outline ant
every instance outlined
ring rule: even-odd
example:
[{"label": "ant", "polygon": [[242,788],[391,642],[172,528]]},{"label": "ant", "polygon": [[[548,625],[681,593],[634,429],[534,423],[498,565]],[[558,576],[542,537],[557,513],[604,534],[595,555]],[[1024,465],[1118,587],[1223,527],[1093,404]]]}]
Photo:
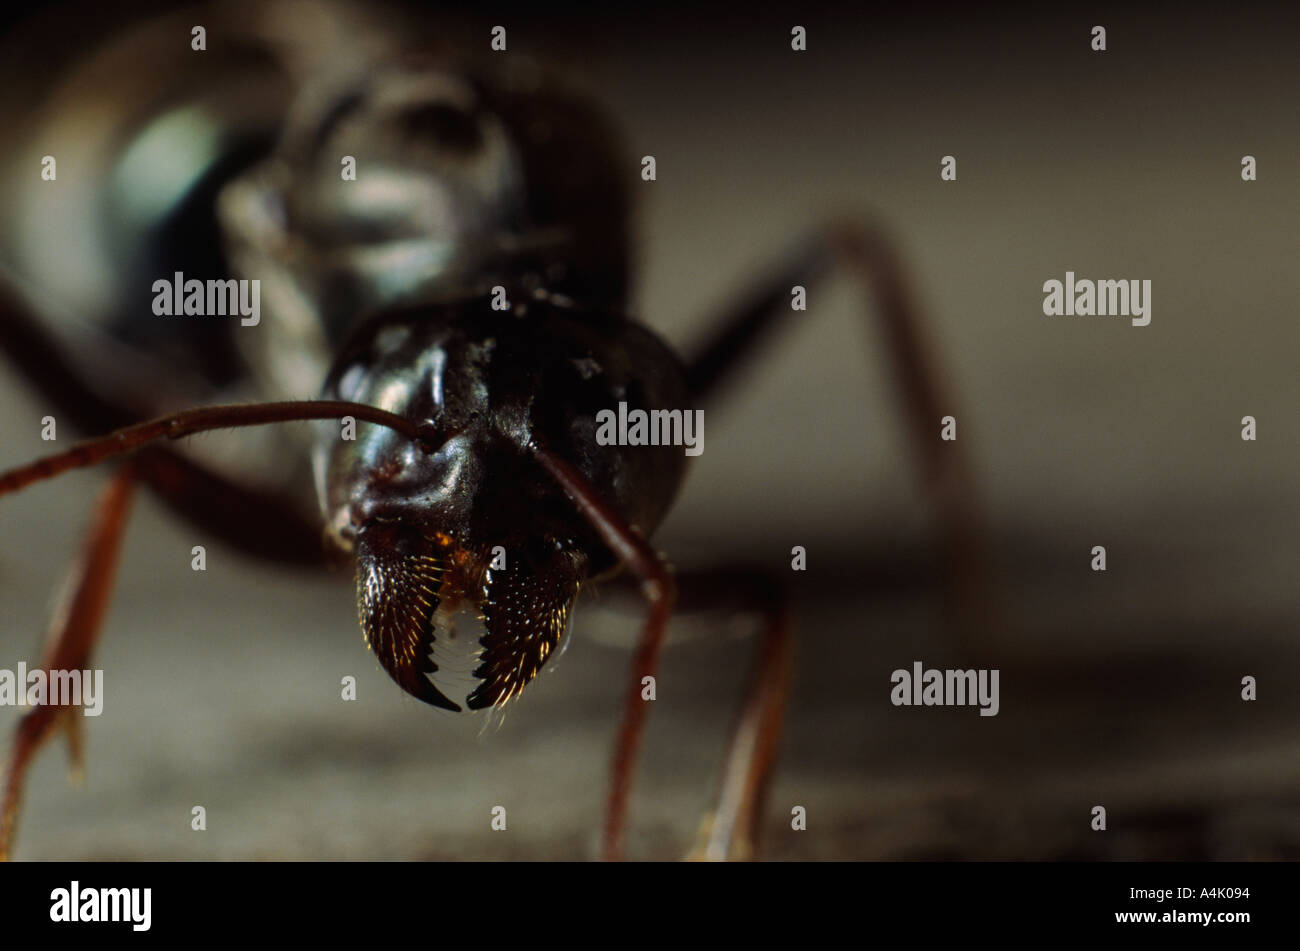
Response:
[{"label": "ant", "polygon": [[[184,518],[253,555],[298,562],[321,562],[321,519],[329,547],[355,558],[358,615],[366,643],[404,692],[451,712],[499,708],[518,696],[558,652],[580,589],[606,578],[634,582],[647,606],[614,750],[602,835],[602,856],[619,859],[646,710],[642,685],[654,674],[674,609],[743,602],[762,613],[762,634],[727,756],[717,807],[707,821],[697,855],[717,859],[752,857],[777,749],[792,664],[792,634],[781,583],[774,573],[737,570],[678,577],[650,540],[684,482],[687,457],[679,445],[608,445],[597,438],[597,414],[625,403],[633,409],[691,411],[708,402],[769,334],[792,317],[790,294],[844,267],[869,287],[922,475],[940,510],[949,583],[960,609],[974,617],[981,595],[977,522],[966,464],[956,443],[938,439],[940,420],[953,411],[892,244],[878,230],[847,220],[816,229],[725,314],[691,357],[683,361],[652,331],[629,318],[631,182],[637,174],[600,112],[576,95],[533,80],[521,84],[421,63],[365,71],[358,79],[307,86],[269,151],[220,165],[188,221],[215,221],[223,250],[240,278],[260,280],[269,312],[262,325],[215,338],[237,320],[173,321],[168,346],[185,346],[213,381],[252,383],[267,397],[317,389],[319,398],[199,406],[140,423],[139,403],[88,378],[13,278],[0,288],[0,344],[29,382],[80,430],[108,434],[0,474],[0,496],[74,468],[118,460],[101,495],[42,663],[45,671],[87,668],[108,603],[134,487],[146,487]],[[314,525],[293,495],[248,486],[169,442],[208,430],[277,424],[314,419],[310,451],[319,511]],[[12,850],[25,772],[41,743],[70,718],[68,709],[45,704],[22,717],[8,762],[0,827],[0,857]],[[471,670],[457,683],[447,659],[458,613],[467,611],[481,626]],[[355,157],[356,181],[339,176],[340,156]]]}]

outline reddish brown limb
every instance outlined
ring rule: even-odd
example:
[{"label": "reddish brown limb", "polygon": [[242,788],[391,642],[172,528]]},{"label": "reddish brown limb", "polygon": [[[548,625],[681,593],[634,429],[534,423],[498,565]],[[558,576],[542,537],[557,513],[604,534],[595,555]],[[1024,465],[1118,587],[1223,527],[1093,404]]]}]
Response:
[{"label": "reddish brown limb", "polygon": [[305,420],[336,419],[351,416],[359,420],[386,426],[414,440],[420,439],[424,434],[420,425],[399,416],[369,405],[342,401],[290,401],[203,407],[188,410],[122,428],[104,436],[83,442],[67,450],[44,457],[29,464],[0,474],[0,495],[16,492],[35,482],[54,477],[72,469],[91,466],[112,457],[133,452],[152,442],[166,438],[175,439],[210,430]]},{"label": "reddish brown limb", "polygon": [[23,376],[30,388],[52,406],[57,407],[61,417],[70,420],[76,428],[88,432],[108,431],[127,424],[143,413],[133,414],[103,398],[87,381],[56,338],[27,303],[14,283],[14,278],[0,266],[0,349],[10,360],[13,369]]},{"label": "reddish brown limb", "polygon": [[241,485],[213,471],[168,447],[149,446],[131,457],[140,484],[149,488],[173,512],[188,520],[208,538],[220,540],[247,554],[268,559],[278,564],[321,565],[325,559],[319,518],[311,516],[276,492]]},{"label": "reddish brown limb", "polygon": [[[206,536],[221,539],[244,552],[280,563],[319,565],[324,559],[318,520],[307,516],[275,493],[240,484],[167,447],[154,446],[143,449],[134,459],[138,481],[153,490],[164,504],[202,530]],[[110,397],[91,385],[57,340],[0,268],[0,349],[29,386],[57,411],[61,425],[65,419],[81,433],[102,433],[126,426],[148,414]]]},{"label": "reddish brown limb", "polygon": [[670,567],[646,541],[639,532],[608,505],[586,478],[564,459],[545,449],[535,449],[535,456],[544,469],[556,480],[606,545],[636,575],[649,609],[632,665],[632,676],[625,702],[623,718],[616,742],[602,840],[603,857],[609,862],[622,858],[623,838],[631,790],[646,717],[646,701],[642,700],[643,678],[655,676],[675,598],[676,587]]},{"label": "reddish brown limb", "polygon": [[937,511],[943,561],[952,610],[969,652],[980,653],[986,648],[996,612],[987,578],[985,535],[973,481],[962,442],[939,438],[943,416],[960,417],[956,403],[946,389],[946,376],[926,330],[893,243],[876,230],[853,221],[839,221],[818,232],[750,296],[724,316],[718,329],[688,368],[688,380],[697,398],[706,398],[752,354],[771,328],[796,316],[789,306],[791,287],[820,279],[836,267],[844,267],[869,289],[875,301],[874,312],[884,337],[887,357],[899,387],[906,428],[921,477]]},{"label": "reddish brown limb", "polygon": [[731,737],[716,808],[706,820],[693,858],[713,861],[746,860],[756,856],[762,817],[781,737],[791,677],[793,654],[793,633],[787,598],[777,578],[754,569],[691,575],[680,580],[683,607],[723,603],[734,598],[738,607],[759,611],[762,621],[761,637]]},{"label": "reddish brown limb", "polygon": [[[41,668],[46,671],[80,671],[89,669],[90,658],[112,593],[120,549],[130,508],[134,477],[129,465],[120,468],[100,495],[82,551],[75,564],[64,597],[54,615]],[[75,719],[81,712],[75,707],[47,704],[36,707],[20,719],[7,765],[3,797],[0,807],[0,861],[11,855],[26,770],[37,751],[59,725],[69,726],[74,767],[80,767],[80,750]],[[26,684],[19,684],[17,689],[26,690]]]},{"label": "reddish brown limb", "polygon": [[[760,568],[741,566],[676,574],[676,617],[699,612],[707,616],[758,615],[760,638],[749,671],[742,699],[730,736],[715,808],[706,816],[690,858],[698,860],[748,860],[757,856],[765,803],[779,749],[793,666],[794,637],[786,587],[778,575]],[[615,595],[624,593],[621,578],[610,583]]]}]

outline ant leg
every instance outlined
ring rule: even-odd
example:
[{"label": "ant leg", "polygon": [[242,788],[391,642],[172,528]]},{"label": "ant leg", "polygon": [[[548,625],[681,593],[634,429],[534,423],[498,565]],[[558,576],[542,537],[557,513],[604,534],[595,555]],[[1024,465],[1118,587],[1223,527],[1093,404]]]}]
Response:
[{"label": "ant leg", "polygon": [[793,641],[788,601],[783,585],[776,577],[758,569],[686,574],[679,581],[682,608],[689,609],[697,605],[719,607],[731,602],[738,606],[760,611],[762,618],[761,640],[752,665],[742,704],[732,731],[717,806],[705,820],[692,858],[711,861],[746,860],[756,857],[761,821],[782,731],[791,677]]},{"label": "ant leg", "polygon": [[935,349],[928,341],[895,247],[885,236],[871,227],[843,220],[826,227],[801,244],[784,264],[773,269],[776,275],[720,319],[720,327],[688,367],[688,380],[696,399],[708,399],[720,383],[749,357],[769,330],[795,313],[788,307],[792,285],[808,285],[837,268],[846,268],[872,292],[877,316],[901,395],[903,412],[918,469],[939,516],[943,564],[949,596],[948,609],[953,612],[968,653],[983,653],[994,625],[995,607],[986,578],[985,535],[969,468],[961,442],[940,440],[937,430],[944,416],[958,417],[956,405],[948,393]]},{"label": "ant leg", "polygon": [[752,580],[758,582],[764,619],[762,637],[749,677],[749,681],[731,737],[717,807],[705,821],[694,857],[711,861],[752,858],[757,854],[758,836],[781,734],[789,691],[793,649],[793,641],[788,606],[782,593],[774,596],[766,578],[755,574]]},{"label": "ant leg", "polygon": [[622,842],[635,766],[644,728],[646,703],[642,698],[643,678],[655,676],[659,657],[673,608],[676,589],[671,569],[662,556],[650,546],[638,531],[609,506],[584,476],[565,460],[546,449],[536,448],[533,455],[571,498],[581,513],[609,547],[639,580],[642,594],[650,606],[633,661],[632,674],[614,754],[602,841],[603,858],[609,862],[622,858]]},{"label": "ant leg", "polygon": [[[86,670],[110,599],[119,555],[136,478],[130,464],[120,467],[98,499],[88,535],[52,621],[49,638],[41,666],[45,670]],[[12,851],[26,770],[39,747],[60,725],[68,727],[74,771],[79,771],[82,763],[77,708],[48,704],[38,706],[20,719],[8,761],[0,817],[0,861],[7,860]]]},{"label": "ant leg", "polygon": [[318,566],[326,561],[319,523],[307,518],[277,495],[239,485],[185,456],[171,450],[151,448],[141,452],[135,461],[139,479],[170,509],[212,537],[218,538],[247,554],[284,564]]},{"label": "ant leg", "polygon": [[54,335],[47,330],[39,318],[25,302],[10,279],[0,269],[0,349],[29,386],[72,422],[75,428],[88,432],[107,431],[127,424],[137,418],[136,414],[105,399],[85,380]]},{"label": "ant leg", "polygon": [[[148,486],[168,507],[205,531],[251,554],[286,563],[319,564],[324,560],[319,525],[287,506],[277,496],[239,485],[170,449],[150,448],[140,453],[136,468],[138,481]],[[82,432],[107,432],[136,422],[141,414],[107,399],[85,380],[54,336],[45,328],[9,281],[0,274],[0,348],[30,387]]]},{"label": "ant leg", "polygon": [[[777,756],[791,680],[793,637],[787,590],[777,575],[758,568],[740,567],[726,569],[684,572],[677,575],[676,617],[697,613],[755,613],[761,617],[760,641],[749,672],[743,698],[730,735],[715,808],[705,818],[689,859],[709,861],[744,860],[755,858],[766,796]],[[625,579],[611,579],[612,592],[618,597],[628,592]]]}]

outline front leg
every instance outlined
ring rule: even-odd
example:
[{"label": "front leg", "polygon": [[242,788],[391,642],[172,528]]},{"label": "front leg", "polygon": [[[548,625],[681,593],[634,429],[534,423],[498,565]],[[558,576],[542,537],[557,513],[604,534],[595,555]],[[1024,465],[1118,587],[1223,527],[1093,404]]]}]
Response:
[{"label": "front leg", "polygon": [[[112,594],[118,559],[130,509],[135,475],[129,463],[120,467],[98,498],[91,526],[62,600],[55,613],[41,667],[47,674],[52,670],[87,670]],[[69,728],[74,768],[81,767],[76,719],[80,712],[74,707],[45,705],[36,707],[19,721],[7,764],[2,803],[0,807],[0,861],[7,860],[11,854],[27,768],[40,747],[61,724]]]},{"label": "front leg", "polygon": [[[707,617],[741,615],[758,617],[758,637],[739,708],[731,729],[714,805],[705,817],[688,859],[706,861],[752,860],[758,856],[763,816],[779,749],[790,690],[794,648],[794,634],[788,587],[780,574],[757,567],[740,565],[676,573],[676,617],[700,613]],[[635,593],[626,575],[611,580],[607,589],[616,598],[611,604],[619,609]]]},{"label": "front leg", "polygon": [[643,679],[655,676],[676,594],[676,588],[671,569],[662,556],[651,547],[638,531],[609,506],[587,479],[565,460],[546,449],[534,449],[535,458],[562,488],[603,541],[636,576],[649,609],[634,658],[631,681],[626,698],[622,722],[616,743],[602,840],[604,860],[615,861],[622,857],[623,836],[634,774],[645,723],[646,703],[642,698]]},{"label": "front leg", "polygon": [[[316,566],[326,563],[319,526],[273,494],[244,486],[174,450],[155,446],[144,449],[136,460],[136,480],[149,488],[170,508],[212,537],[220,538],[247,553],[277,562]],[[141,413],[98,392],[84,377],[54,335],[48,331],[0,267],[0,353],[53,410],[83,432],[102,433],[138,422]]]},{"label": "front leg", "polygon": [[757,857],[763,813],[783,730],[793,664],[794,636],[787,591],[779,577],[760,569],[740,568],[687,574],[680,579],[682,609],[738,608],[757,612],[761,618],[761,633],[741,704],[732,729],[716,807],[705,819],[692,858],[710,861],[747,860]]}]

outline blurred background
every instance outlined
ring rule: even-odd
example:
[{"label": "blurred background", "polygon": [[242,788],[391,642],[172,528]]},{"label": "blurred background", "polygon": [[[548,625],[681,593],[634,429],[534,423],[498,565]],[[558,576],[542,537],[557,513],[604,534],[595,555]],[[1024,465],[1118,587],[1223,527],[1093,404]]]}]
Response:
[{"label": "blurred background", "polygon": [[[1300,190],[1296,16],[1260,7],[1139,14],[1091,4],[1086,14],[970,10],[954,4],[915,17],[848,4],[811,13],[744,7],[728,15],[671,11],[600,17],[397,6],[374,17],[410,18],[451,49],[487,49],[491,25],[507,25],[510,57],[532,57],[593,94],[624,132],[637,211],[636,315],[687,352],[726,303],[773,271],[786,247],[831,215],[857,210],[896,238],[923,307],[986,510],[993,567],[1007,616],[990,649],[1001,672],[1001,712],[890,706],[890,672],[918,660],[936,668],[960,664],[931,556],[935,525],[910,460],[889,367],[860,287],[843,277],[810,288],[809,306],[706,414],[706,447],[656,542],[683,569],[743,560],[786,571],[791,545],[807,546],[809,571],[791,576],[797,630],[796,679],[762,847],[768,859],[1228,859],[1300,857],[1300,539],[1296,221]],[[31,771],[17,857],[206,859],[483,858],[580,859],[593,856],[635,618],[581,601],[566,655],[497,723],[432,710],[397,690],[360,642],[350,569],[321,574],[256,562],[202,536],[141,495],[123,553],[119,589],[97,655],[107,687],[104,715],[86,722],[87,782],[70,789],[61,741]],[[633,858],[684,856],[710,803],[755,638],[741,618],[689,624],[664,659],[633,805],[627,850]],[[44,154],[39,128],[76,104],[59,77],[150,8],[131,5],[131,14],[68,5],[13,25],[3,44],[5,263],[41,288],[30,247],[78,248],[76,217],[33,229],[19,196],[48,186],[21,157]],[[0,667],[37,661],[51,595],[76,547],[103,472],[79,472],[0,501]],[[1042,284],[1070,269],[1079,277],[1151,280],[1152,321],[1044,317]],[[38,421],[52,410],[7,369],[0,379],[3,467],[46,453]],[[162,56],[133,56],[134,83],[168,85],[178,67]],[[657,156],[657,182],[638,180],[642,154]],[[207,572],[190,570],[192,545],[208,545]],[[494,805],[508,807],[508,833],[489,830]],[[792,25],[807,27],[808,51],[790,51]],[[957,182],[939,180],[942,156],[957,157]],[[807,832],[789,830],[792,806],[807,807]],[[1090,830],[1092,806],[1107,806],[1108,831]],[[1258,181],[1241,181],[1241,156],[1257,157]],[[341,702],[339,680],[356,676],[358,700]],[[1108,571],[1090,570],[1092,546],[1107,547]],[[1092,25],[1107,27],[1107,51],[1090,50]],[[208,831],[190,831],[192,806],[206,807]],[[1259,700],[1241,701],[1245,675],[1259,678]],[[18,711],[0,707],[0,735],[10,735]],[[1240,439],[1244,415],[1258,420],[1258,441]]]}]

